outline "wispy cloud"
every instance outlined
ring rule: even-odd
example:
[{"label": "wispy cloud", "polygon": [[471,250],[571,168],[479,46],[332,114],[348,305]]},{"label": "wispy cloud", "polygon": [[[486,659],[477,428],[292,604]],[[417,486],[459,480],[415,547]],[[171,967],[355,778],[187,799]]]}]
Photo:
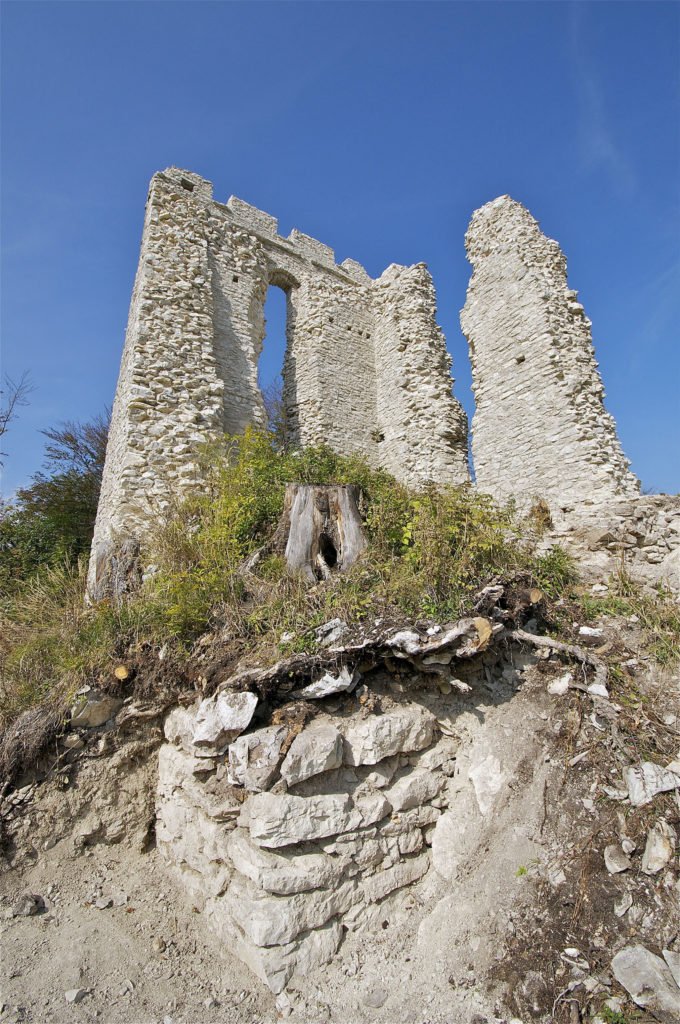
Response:
[{"label": "wispy cloud", "polygon": [[641,336],[645,343],[645,353],[648,357],[652,348],[666,345],[671,346],[680,306],[680,258],[677,258],[653,278],[642,285],[641,295],[650,312],[642,323]]},{"label": "wispy cloud", "polygon": [[584,166],[589,169],[602,169],[608,176],[613,185],[622,195],[629,196],[635,192],[637,182],[634,168],[617,141],[606,107],[605,94],[597,68],[588,51],[586,25],[587,5],[579,0],[573,0],[570,7],[571,47],[579,109],[578,128]]}]

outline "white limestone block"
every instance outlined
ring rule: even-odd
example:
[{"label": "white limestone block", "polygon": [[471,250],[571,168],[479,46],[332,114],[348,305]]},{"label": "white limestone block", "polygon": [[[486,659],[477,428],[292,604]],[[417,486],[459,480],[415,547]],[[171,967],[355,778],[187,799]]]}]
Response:
[{"label": "white limestone block", "polygon": [[404,860],[390,868],[362,880],[361,891],[367,903],[371,903],[382,899],[391,892],[406,885],[411,884],[421,878],[427,871],[430,865],[430,856],[426,853],[417,857]]},{"label": "white limestone block", "polygon": [[238,924],[250,942],[258,946],[283,945],[294,940],[302,932],[321,927],[332,918],[346,911],[357,898],[357,887],[355,881],[347,881],[329,890],[316,890],[284,896],[277,896],[263,892],[242,876],[236,874],[224,898],[223,908]]},{"label": "white limestone block", "polygon": [[208,749],[217,753],[223,753],[231,742],[243,732],[249,725],[258,701],[257,695],[247,692],[220,691],[212,697],[202,701],[196,714],[193,736],[193,742],[197,748]]},{"label": "white limestone block", "polygon": [[278,767],[281,760],[281,749],[288,734],[288,729],[284,726],[268,726],[237,738],[228,748],[229,771],[230,781],[251,791],[265,791],[274,781],[278,774]]},{"label": "white limestone block", "polygon": [[285,895],[334,886],[343,876],[348,860],[342,857],[330,857],[322,853],[300,853],[296,851],[273,853],[251,842],[246,831],[240,828],[233,830],[228,843],[229,855],[236,869],[262,889],[274,894]]},{"label": "white limestone block", "polygon": [[444,781],[442,777],[424,768],[420,768],[412,771],[400,778],[385,791],[385,795],[391,804],[394,811],[408,810],[422,805],[433,799],[439,792]]},{"label": "white limestone block", "polygon": [[281,775],[290,786],[323,772],[340,767],[342,763],[343,747],[342,737],[337,729],[329,723],[312,723],[294,739],[281,766]]},{"label": "white limestone block", "polygon": [[417,704],[408,704],[388,711],[380,715],[372,715],[366,718],[357,715],[343,728],[344,736],[344,762],[350,765],[375,764],[385,758],[398,753],[418,750],[431,745],[436,729],[436,719],[429,711]]}]

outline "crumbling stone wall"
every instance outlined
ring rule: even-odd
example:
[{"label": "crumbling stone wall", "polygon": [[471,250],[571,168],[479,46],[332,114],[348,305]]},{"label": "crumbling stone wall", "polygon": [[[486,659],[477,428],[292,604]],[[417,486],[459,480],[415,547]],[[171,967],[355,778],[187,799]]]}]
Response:
[{"label": "crumbling stone wall", "polygon": [[294,229],[287,239],[277,233],[277,220],[232,196],[226,205],[213,201],[211,184],[197,175],[172,168],[153,177],[147,203],[142,243],[113,415],[90,570],[90,594],[96,598],[105,591],[113,557],[124,541],[141,539],[172,497],[199,483],[195,452],[202,442],[265,422],[265,411],[257,380],[257,367],[265,333],[264,304],[268,285],[280,286],[287,294],[288,312],[283,396],[291,442],[301,445],[327,443],[340,453],[358,452],[406,482],[462,483],[468,479],[466,415],[451,393],[450,363],[441,331],[436,324],[433,286],[425,265],[389,268],[376,282],[352,259],[337,266],[332,249]]},{"label": "crumbling stone wall", "polygon": [[470,347],[476,408],[473,420],[473,459],[478,487],[500,499],[516,498],[524,507],[539,495],[548,501],[554,511],[568,511],[637,495],[639,486],[620,447],[613,419],[603,406],[603,389],[592,347],[591,326],[575,291],[568,289],[566,260],[558,244],[544,235],[529,211],[508,196],[501,196],[474,212],[466,237],[467,252],[474,269],[460,323]]}]

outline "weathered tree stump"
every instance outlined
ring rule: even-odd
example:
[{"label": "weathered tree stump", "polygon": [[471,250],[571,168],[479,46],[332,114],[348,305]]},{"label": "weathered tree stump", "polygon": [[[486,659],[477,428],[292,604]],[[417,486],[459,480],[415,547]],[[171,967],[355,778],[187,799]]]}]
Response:
[{"label": "weathered tree stump", "polygon": [[287,484],[284,509],[279,535],[282,545],[285,537],[285,559],[290,573],[300,572],[311,581],[328,578],[333,571],[342,571],[352,565],[367,546],[367,538],[358,508],[359,488],[353,485],[317,485]]}]

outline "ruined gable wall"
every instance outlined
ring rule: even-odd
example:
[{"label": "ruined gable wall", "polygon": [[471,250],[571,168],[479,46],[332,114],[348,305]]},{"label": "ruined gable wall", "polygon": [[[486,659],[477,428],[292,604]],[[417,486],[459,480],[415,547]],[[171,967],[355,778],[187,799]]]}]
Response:
[{"label": "ruined gable wall", "polygon": [[[149,194],[140,261],[116,398],[93,547],[89,592],[98,597],[113,550],[127,538],[141,539],[171,499],[198,483],[196,453],[201,443],[266,421],[256,375],[265,332],[264,304],[269,284],[282,287],[288,295],[287,350],[283,368],[284,394],[291,442],[302,445],[327,443],[342,454],[360,453],[374,465],[385,465],[405,481],[461,482],[467,478],[464,430],[460,428],[462,412],[450,396],[451,383],[443,339],[436,325],[433,287],[425,267],[396,270],[376,284],[355,260],[337,265],[332,249],[296,230],[281,238],[275,218],[233,197],[225,205],[213,201],[211,184],[197,175],[172,168],[153,177]],[[380,436],[391,438],[383,456]],[[377,328],[380,335],[379,353],[374,339]]]},{"label": "ruined gable wall", "polygon": [[603,388],[593,353],[590,324],[574,292],[567,285],[566,260],[557,243],[543,235],[529,211],[506,195],[475,211],[466,238],[467,253],[474,269],[460,323],[470,345],[476,411],[473,420],[473,456],[478,487],[503,500],[514,496],[524,506],[535,496],[542,496],[555,508],[572,508],[638,494],[638,484],[621,449],[612,416],[603,407]]}]

